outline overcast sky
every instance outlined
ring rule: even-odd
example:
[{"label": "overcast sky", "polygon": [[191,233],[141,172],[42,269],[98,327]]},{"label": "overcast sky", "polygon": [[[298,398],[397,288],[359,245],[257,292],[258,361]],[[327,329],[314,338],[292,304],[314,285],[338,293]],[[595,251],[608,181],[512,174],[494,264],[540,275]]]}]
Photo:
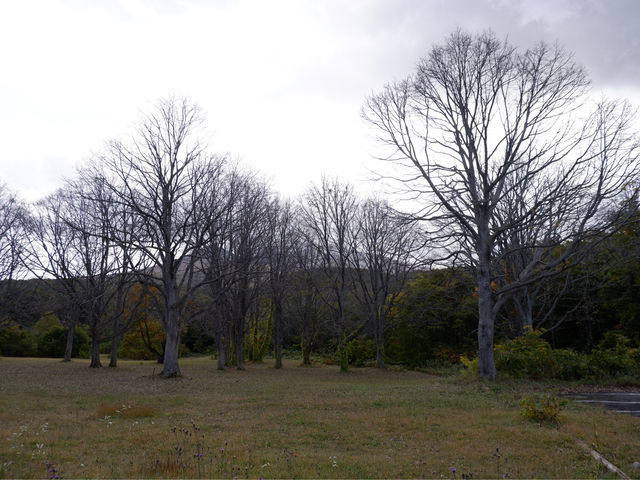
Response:
[{"label": "overcast sky", "polygon": [[524,48],[540,40],[562,43],[589,71],[595,92],[625,97],[640,105],[640,0],[252,0],[242,1],[220,0],[19,0],[1,2],[0,13],[0,178],[27,200],[34,200],[58,187],[91,152],[99,150],[106,139],[122,137],[150,105],[169,94],[189,97],[206,111],[213,150],[237,156],[264,173],[281,193],[297,195],[322,174],[337,175],[355,183],[365,181],[375,162],[370,159],[375,147],[359,114],[364,98],[387,82],[408,76],[421,56],[458,27],[474,32],[490,29]]}]

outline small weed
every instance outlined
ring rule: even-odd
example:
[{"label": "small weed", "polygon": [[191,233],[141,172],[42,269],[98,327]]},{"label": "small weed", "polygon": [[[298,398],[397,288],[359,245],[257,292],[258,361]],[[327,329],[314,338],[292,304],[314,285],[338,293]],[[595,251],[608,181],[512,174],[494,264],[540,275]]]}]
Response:
[{"label": "small weed", "polygon": [[62,478],[58,470],[55,466],[55,465],[49,462],[48,461],[45,465],[47,469],[47,479],[51,480],[55,479],[59,479]]},{"label": "small weed", "polygon": [[551,423],[557,425],[561,422],[559,416],[565,402],[552,395],[547,395],[541,398],[533,396],[528,396],[522,399],[520,414],[523,418],[541,423]]},{"label": "small weed", "polygon": [[224,448],[220,448],[220,459],[215,458],[212,448],[206,446],[206,436],[195,423],[191,422],[191,428],[173,426],[170,430],[171,435],[167,437],[169,445],[157,449],[161,452],[167,452],[164,460],[156,459],[149,469],[142,472],[146,475],[157,476],[165,478],[174,477],[208,478],[214,476],[213,469],[217,462],[220,473],[224,464]]},{"label": "small weed", "polygon": [[479,359],[477,358],[473,359],[469,359],[469,358],[465,356],[461,356],[460,361],[464,367],[462,370],[462,374],[468,376],[477,377],[479,370]]}]

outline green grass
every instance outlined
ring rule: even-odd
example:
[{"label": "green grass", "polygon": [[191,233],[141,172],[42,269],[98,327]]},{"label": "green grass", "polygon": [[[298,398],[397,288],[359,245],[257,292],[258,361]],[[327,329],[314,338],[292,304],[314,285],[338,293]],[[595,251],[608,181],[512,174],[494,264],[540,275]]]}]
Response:
[{"label": "green grass", "polygon": [[151,362],[119,362],[120,368],[88,369],[88,361],[61,362],[56,360],[0,358],[0,477],[47,478],[47,464],[53,465],[62,478],[122,477],[323,478],[451,478],[472,472],[473,478],[534,477],[557,478],[592,478],[613,477],[574,442],[577,436],[631,475],[639,476],[629,468],[640,452],[640,419],[570,402],[561,412],[559,426],[540,425],[519,416],[522,398],[554,387],[507,380],[484,382],[459,376],[436,377],[421,372],[356,369],[340,374],[337,367],[301,368],[296,361],[286,361],[284,370],[275,370],[267,364],[249,365],[246,371],[216,371],[215,362],[205,357],[181,360],[182,378],[166,380],[153,375],[161,369]]}]

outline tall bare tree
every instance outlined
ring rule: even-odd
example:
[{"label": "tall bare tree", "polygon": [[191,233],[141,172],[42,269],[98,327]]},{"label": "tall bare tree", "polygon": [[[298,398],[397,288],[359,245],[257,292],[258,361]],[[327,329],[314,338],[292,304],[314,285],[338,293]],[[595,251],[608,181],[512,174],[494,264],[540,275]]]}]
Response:
[{"label": "tall bare tree", "polygon": [[264,263],[262,238],[266,233],[266,219],[268,203],[268,191],[265,185],[260,182],[252,175],[244,175],[238,185],[239,190],[238,201],[234,206],[234,223],[227,246],[231,262],[231,271],[228,280],[228,287],[225,292],[227,311],[229,315],[236,364],[238,369],[244,370],[244,345],[247,316],[254,302],[258,300],[259,289],[267,269]]},{"label": "tall bare tree", "polygon": [[386,325],[392,310],[410,274],[418,265],[422,241],[415,227],[415,221],[400,215],[386,201],[378,199],[369,199],[362,204],[358,213],[358,223],[356,243],[351,259],[357,286],[354,290],[356,297],[367,313],[368,320],[373,331],[376,344],[376,363],[378,368],[385,368],[384,357],[384,342]]},{"label": "tall bare tree", "polygon": [[321,256],[315,246],[307,241],[307,235],[300,229],[301,221],[296,217],[296,229],[294,230],[293,249],[294,270],[289,285],[288,302],[288,308],[292,316],[291,321],[300,338],[300,345],[304,365],[310,365],[312,351],[319,341],[321,334],[328,326],[330,313],[322,300],[321,289],[321,281],[317,278],[321,275]]},{"label": "tall bare tree", "polygon": [[199,258],[212,220],[208,210],[208,199],[217,179],[224,160],[208,154],[203,132],[204,116],[199,108],[185,99],[169,98],[159,102],[151,112],[145,115],[132,136],[126,141],[109,141],[105,152],[96,159],[93,169],[96,175],[104,178],[115,202],[131,213],[138,228],[133,232],[114,231],[113,241],[132,246],[136,256],[144,260],[146,268],[137,270],[138,280],[148,288],[154,287],[160,294],[159,298],[152,296],[166,336],[166,346],[162,376],[169,377],[179,376],[178,351],[187,306],[195,291],[203,285]]},{"label": "tall bare tree", "polygon": [[71,361],[74,331],[81,319],[88,300],[85,289],[86,268],[83,259],[82,237],[79,231],[73,228],[67,221],[71,210],[75,209],[62,189],[36,203],[27,221],[28,239],[24,254],[24,262],[26,267],[33,275],[42,280],[44,285],[53,290],[62,303],[55,309],[62,313],[61,320],[68,330],[64,361]]},{"label": "tall bare tree", "polygon": [[267,225],[266,220],[270,195],[267,187],[254,173],[244,171],[237,166],[225,173],[216,205],[210,207],[210,212],[215,212],[209,225],[208,240],[204,249],[202,259],[212,301],[211,308],[218,350],[218,368],[223,369],[225,363],[231,361],[231,346],[234,352],[237,369],[244,370],[244,342],[246,330],[246,320],[252,306],[257,300],[259,288],[267,271],[263,254],[263,240]]},{"label": "tall bare tree", "polygon": [[15,309],[11,298],[14,296],[15,282],[22,275],[22,253],[26,241],[24,225],[24,221],[26,214],[26,208],[8,189],[4,184],[0,183],[0,329],[9,322],[9,312]]},{"label": "tall bare tree", "polygon": [[[566,209],[562,224],[555,227],[554,235],[544,240],[546,246],[563,244],[567,246],[562,254],[551,259],[534,256],[516,279],[504,284],[505,289],[513,290],[544,278],[573,256],[579,244],[605,230],[609,222],[603,213],[637,174],[635,141],[630,133],[632,115],[628,106],[614,102],[603,102],[594,108],[586,95],[589,82],[584,71],[562,48],[541,43],[523,52],[488,33],[473,36],[458,30],[420,61],[416,73],[405,80],[388,85],[378,94],[369,97],[364,108],[364,116],[379,132],[379,139],[388,150],[380,157],[391,161],[398,171],[405,170],[392,176],[402,181],[401,189],[412,193],[423,206],[416,216],[429,221],[442,243],[451,253],[474,267],[478,291],[478,324],[479,372],[482,377],[495,377],[493,345],[495,319],[504,297],[498,290],[496,261],[507,253],[498,249],[499,240],[513,231],[552,221],[558,209]],[[499,216],[500,207],[510,200],[510,194],[521,182],[526,185],[526,207],[507,219]]]},{"label": "tall bare tree", "polygon": [[347,293],[351,284],[350,277],[350,264],[354,249],[357,207],[357,199],[350,185],[341,183],[337,178],[331,179],[324,177],[319,186],[312,186],[304,197],[301,207],[301,226],[305,235],[305,240],[315,247],[321,262],[322,282],[326,282],[328,293],[324,297],[334,313],[334,322],[337,338],[340,367],[342,371],[348,370],[348,355],[347,346],[348,336],[346,318],[346,303]]},{"label": "tall bare tree", "polygon": [[[126,219],[118,203],[113,201],[112,193],[105,183],[103,178],[94,177],[80,178],[73,181],[68,181],[63,193],[66,206],[63,219],[76,233],[75,238],[77,243],[74,247],[78,253],[78,258],[82,267],[80,282],[83,299],[83,321],[87,326],[92,342],[90,368],[101,368],[100,351],[100,343],[110,338],[117,344],[117,338],[124,333],[119,329],[124,327],[122,320],[124,313],[124,298],[134,279],[131,268],[130,245],[123,243],[119,244],[114,241],[114,231],[122,232],[127,230],[127,226],[123,223]],[[112,350],[110,366],[116,366],[115,357]],[[116,324],[121,328],[114,328]]]},{"label": "tall bare tree", "polygon": [[275,368],[282,368],[283,339],[285,324],[284,306],[294,265],[294,219],[292,203],[275,198],[271,203],[267,211],[267,226],[268,230],[263,237],[265,260],[268,272],[269,294],[273,311],[273,339],[275,358]]}]

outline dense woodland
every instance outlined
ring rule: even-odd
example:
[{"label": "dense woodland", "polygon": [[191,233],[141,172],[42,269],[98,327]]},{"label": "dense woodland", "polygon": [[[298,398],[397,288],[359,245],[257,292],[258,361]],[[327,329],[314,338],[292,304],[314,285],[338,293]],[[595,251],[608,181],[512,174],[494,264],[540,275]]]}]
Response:
[{"label": "dense woodland", "polygon": [[392,198],[364,197],[338,178],[322,178],[297,199],[287,199],[272,190],[261,175],[228,158],[211,152],[207,144],[205,118],[197,105],[186,99],[167,97],[145,114],[127,137],[110,141],[54,193],[33,204],[22,203],[7,186],[0,187],[0,351],[3,355],[91,357],[91,367],[101,367],[100,354],[109,354],[112,368],[120,357],[159,360],[167,377],[178,376],[180,355],[214,354],[219,369],[271,358],[281,368],[283,355],[295,355],[308,364],[314,354],[341,367],[401,365],[414,368],[463,362],[486,378],[497,372],[573,378],[640,374],[640,232],[638,202],[638,144],[631,107],[623,102],[589,99],[587,75],[563,49],[542,44],[522,52],[488,33],[476,36],[456,31],[420,61],[416,73],[367,98],[362,114],[380,140],[380,159],[391,163],[383,175],[416,209],[398,209]]}]

